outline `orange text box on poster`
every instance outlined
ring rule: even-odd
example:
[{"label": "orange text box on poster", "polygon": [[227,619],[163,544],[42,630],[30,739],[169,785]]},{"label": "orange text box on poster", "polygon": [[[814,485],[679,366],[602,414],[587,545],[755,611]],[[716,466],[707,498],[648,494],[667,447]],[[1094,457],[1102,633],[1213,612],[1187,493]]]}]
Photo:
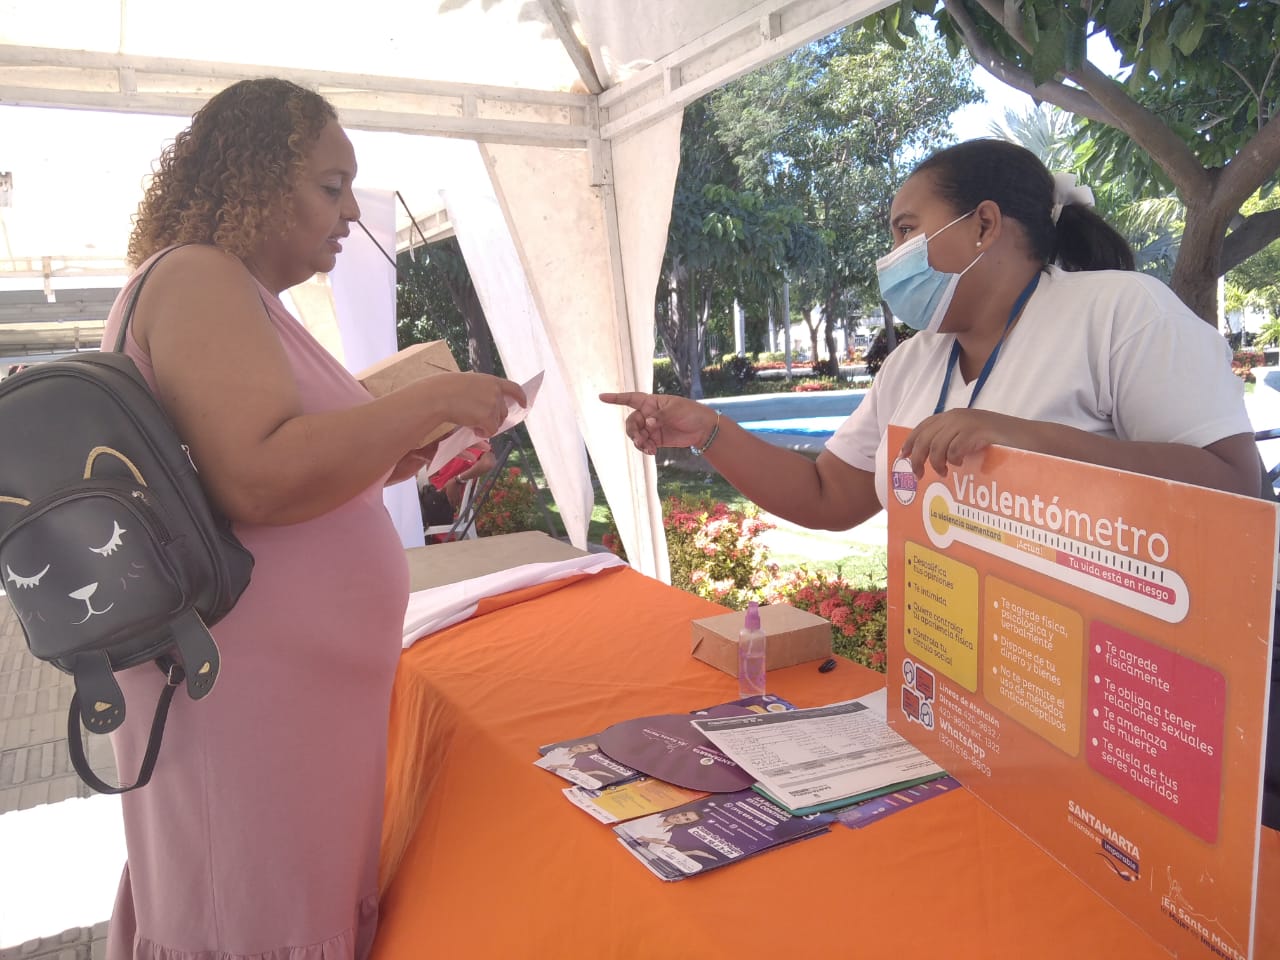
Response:
[{"label": "orange text box on poster", "polygon": [[984,612],[985,669],[983,694],[990,703],[1070,756],[1078,756],[1080,743],[1082,620],[1077,611],[990,575],[987,579]]}]

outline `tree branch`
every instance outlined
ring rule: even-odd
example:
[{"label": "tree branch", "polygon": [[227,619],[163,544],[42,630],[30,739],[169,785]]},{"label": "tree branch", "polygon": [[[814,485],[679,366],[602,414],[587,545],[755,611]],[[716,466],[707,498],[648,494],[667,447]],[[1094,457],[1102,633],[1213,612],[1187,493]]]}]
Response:
[{"label": "tree branch", "polygon": [[[1121,130],[1137,143],[1165,172],[1184,199],[1208,195],[1213,187],[1213,175],[1205,170],[1188,145],[1154,114],[1133,100],[1119,83],[1099,70],[1086,60],[1079,69],[1065,76],[1081,87],[1081,93],[1093,107],[1093,113],[1081,113],[1073,106],[1053,98],[1055,86],[1066,92],[1072,89],[1062,84],[1044,84],[1034,90],[1018,87],[1033,96]],[[1030,52],[1032,47],[1018,22],[1005,23],[1003,16],[1003,0],[975,0],[1024,50]],[[946,8],[955,19],[961,0],[944,0]],[[970,20],[972,31],[977,34],[976,25]],[[1034,91],[1048,87],[1043,94]]]},{"label": "tree branch", "polygon": [[1204,167],[1186,142],[1156,115],[1129,97],[1120,83],[1085,61],[1079,70],[1067,76],[1091,94],[1095,100],[1111,113],[1116,120],[1112,123],[1133,139],[1165,172],[1185,200],[1209,195],[1213,188],[1214,175]]},{"label": "tree branch", "polygon": [[1227,235],[1223,242],[1220,269],[1223,273],[1237,266],[1280,236],[1280,208],[1254,214],[1246,218],[1241,226]]},{"label": "tree branch", "polygon": [[1270,119],[1235,155],[1221,170],[1213,189],[1212,202],[1237,210],[1251,194],[1280,168],[1280,113]]},{"label": "tree branch", "polygon": [[1056,82],[1036,85],[1029,73],[1002,57],[981,34],[976,24],[958,0],[944,0],[944,5],[959,29],[966,47],[975,61],[997,79],[1037,100],[1053,104],[1075,115],[1114,126],[1116,121],[1085,92]]}]

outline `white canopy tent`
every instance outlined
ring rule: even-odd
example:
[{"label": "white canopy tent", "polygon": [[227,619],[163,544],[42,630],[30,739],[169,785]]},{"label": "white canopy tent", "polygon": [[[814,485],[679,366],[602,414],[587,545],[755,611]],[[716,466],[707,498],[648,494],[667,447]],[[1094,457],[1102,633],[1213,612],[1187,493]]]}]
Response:
[{"label": "white canopy tent", "polygon": [[[413,215],[396,210],[396,246],[456,231],[506,368],[517,379],[544,365],[558,378],[530,433],[574,542],[583,545],[590,503],[583,444],[594,464],[633,566],[663,580],[669,574],[653,462],[633,451],[620,428],[621,413],[595,399],[605,390],[647,390],[652,386],[653,306],[678,163],[682,107],[740,74],[886,6],[890,0],[467,0],[367,0],[356,7],[335,0],[312,0],[304,8],[277,0],[225,0],[214,9],[182,0],[0,0],[0,171],[13,174],[8,193],[0,180],[0,286],[57,289],[121,281],[129,221],[151,161],[203,100],[238,78],[276,74],[313,87],[333,102],[356,145],[362,187],[401,192]],[[440,144],[440,137],[474,141],[479,147]]]}]

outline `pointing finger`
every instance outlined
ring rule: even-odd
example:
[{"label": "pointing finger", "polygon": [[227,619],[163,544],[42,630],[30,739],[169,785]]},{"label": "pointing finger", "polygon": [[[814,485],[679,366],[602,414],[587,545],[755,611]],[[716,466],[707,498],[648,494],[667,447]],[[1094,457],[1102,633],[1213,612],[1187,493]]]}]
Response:
[{"label": "pointing finger", "polygon": [[599,394],[599,399],[606,403],[629,406],[637,410],[639,406],[639,402],[636,398],[640,396],[633,392],[627,392],[623,393],[603,393]]}]

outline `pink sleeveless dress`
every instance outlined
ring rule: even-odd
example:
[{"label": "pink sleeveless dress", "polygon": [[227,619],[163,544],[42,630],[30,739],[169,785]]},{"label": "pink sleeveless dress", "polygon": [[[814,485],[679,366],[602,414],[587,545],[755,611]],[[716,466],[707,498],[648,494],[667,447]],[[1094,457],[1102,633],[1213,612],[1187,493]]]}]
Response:
[{"label": "pink sleeveless dress", "polygon": [[[256,558],[252,579],[235,608],[213,628],[223,664],[213,693],[196,703],[177,690],[159,758],[151,784],[122,797],[128,856],[108,934],[108,958],[159,960],[343,960],[368,956],[376,926],[378,858],[383,805],[389,701],[408,593],[408,571],[402,546],[376,485],[328,514],[290,526],[235,525],[235,533]],[[369,401],[369,395],[307,332],[264,287],[266,311],[287,353],[306,413],[329,411]],[[119,674],[130,716],[112,740],[122,779],[137,773],[162,677],[155,665],[145,664]],[[114,345],[125,302],[138,281],[136,273],[121,291],[106,326],[104,345]],[[151,364],[130,335],[125,350],[155,390]]]}]

